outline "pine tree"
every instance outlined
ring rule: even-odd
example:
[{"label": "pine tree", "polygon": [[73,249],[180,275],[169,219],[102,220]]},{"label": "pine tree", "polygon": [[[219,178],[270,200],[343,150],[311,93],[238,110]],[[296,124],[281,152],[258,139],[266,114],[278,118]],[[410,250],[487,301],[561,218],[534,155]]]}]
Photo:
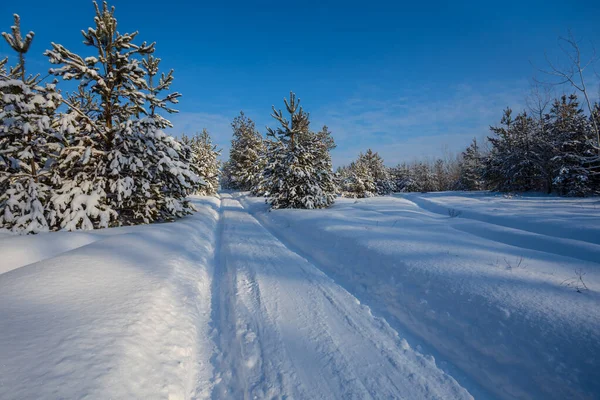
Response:
[{"label": "pine tree", "polygon": [[346,197],[355,197],[362,198],[388,194],[396,190],[396,186],[388,168],[384,164],[383,160],[378,154],[369,149],[364,154],[360,153],[358,159],[340,171],[344,174],[343,180],[342,195]]},{"label": "pine tree", "polygon": [[395,190],[395,186],[389,172],[388,168],[384,165],[384,161],[378,153],[368,149],[364,156],[364,161],[368,168],[376,187],[375,193],[378,195],[386,195],[391,193]]},{"label": "pine tree", "polygon": [[596,154],[593,142],[590,138],[592,130],[589,120],[584,114],[575,95],[565,96],[553,103],[548,118],[549,125],[548,130],[554,141],[555,155],[552,160],[555,167],[555,174],[554,183],[560,194],[571,196],[582,196],[599,192],[599,188],[594,185],[594,175],[591,161],[595,160]]},{"label": "pine tree", "polygon": [[41,86],[39,76],[27,76],[26,71],[25,58],[35,33],[29,32],[24,38],[21,33],[19,16],[15,14],[12,34],[2,33],[3,37],[18,55],[19,63],[7,73],[5,66],[6,60],[0,61],[0,227],[5,227],[15,232],[32,233],[48,231],[50,227],[47,216],[47,207],[52,194],[49,169],[56,154],[60,149],[61,139],[52,126],[56,111],[61,101],[60,95],[56,92],[54,83]]},{"label": "pine tree", "polygon": [[507,191],[520,191],[543,190],[548,184],[548,151],[547,147],[548,139],[544,137],[544,130],[540,129],[539,123],[530,117],[525,112],[518,114],[513,120],[512,110],[507,109],[504,113],[500,126],[490,128],[495,135],[488,138],[493,147],[485,161],[484,176],[492,190]]},{"label": "pine tree", "polygon": [[350,178],[347,190],[346,196],[361,198],[374,197],[377,193],[377,186],[374,177],[367,159],[364,154],[360,153],[358,159],[350,164],[349,171],[350,169]]},{"label": "pine tree", "polygon": [[350,182],[350,174],[351,174],[349,166],[339,166],[335,172],[335,176],[336,190],[337,194],[339,194],[344,197],[347,197],[348,186]]},{"label": "pine tree", "polygon": [[262,171],[264,170],[266,162],[265,155],[265,145],[262,137],[255,127],[255,123],[242,112],[238,115],[231,124],[233,131],[233,138],[230,151],[230,156],[227,168],[228,178],[229,176],[228,188],[236,190],[247,191],[252,190],[258,185]]},{"label": "pine tree", "polygon": [[[157,220],[169,220],[192,212],[192,207],[184,197],[194,190],[199,178],[189,170],[191,151],[163,132],[170,123],[154,112],[158,108],[174,113],[167,103],[176,103],[179,93],[172,93],[160,99],[159,93],[169,87],[172,81],[172,71],[162,76],[155,87],[152,80],[157,73],[159,60],[150,56],[154,51],[154,44],[133,44],[137,32],[121,35],[117,30],[117,20],[105,1],[101,10],[95,2],[95,27],[82,32],[85,45],[95,50],[97,55],[83,58],[59,44],[52,43],[52,50],[45,51],[52,64],[60,65],[50,72],[67,80],[79,80],[79,93],[96,98],[100,109],[93,112],[80,104],[65,101],[70,110],[63,120],[62,130],[70,132],[72,141],[61,153],[58,163],[57,193],[52,200],[53,221],[63,229],[91,229],[126,224],[148,223]],[[149,104],[150,112],[144,107]]]},{"label": "pine tree", "polygon": [[337,146],[335,142],[331,132],[325,124],[320,131],[316,133],[318,140],[322,142],[324,146],[323,149],[327,151],[324,154],[325,157],[330,157],[330,152],[336,148]]},{"label": "pine tree", "polygon": [[391,177],[394,183],[396,190],[400,192],[416,192],[421,190],[414,178],[414,172],[411,166],[406,163],[403,163],[391,169]]},{"label": "pine tree", "polygon": [[424,162],[418,162],[412,166],[412,176],[414,179],[415,186],[414,187],[414,191],[427,192],[436,191],[435,179],[435,175],[428,164]]},{"label": "pine tree", "polygon": [[462,154],[462,159],[460,163],[460,177],[456,187],[460,190],[473,191],[483,190],[483,186],[482,174],[483,172],[482,157],[476,138],[474,138],[472,142]]},{"label": "pine tree", "polygon": [[172,128],[171,122],[159,114],[156,110],[163,110],[169,114],[178,113],[169,105],[177,104],[181,93],[173,92],[163,95],[163,91],[168,91],[174,79],[172,69],[166,74],[162,72],[159,79],[155,80],[158,75],[161,59],[148,54],[141,62],[143,68],[146,72],[148,93],[146,97],[149,111],[144,111],[148,115],[135,121],[134,135],[142,144],[137,148],[143,151],[140,156],[146,167],[151,191],[145,191],[146,184],[137,185],[143,192],[144,196],[139,196],[140,201],[136,203],[145,206],[144,216],[157,216],[153,219],[148,218],[150,222],[154,220],[169,221],[193,212],[193,207],[187,199],[188,195],[199,191],[206,184],[193,169],[194,151],[171,136],[166,134],[163,129]]},{"label": "pine tree", "polygon": [[272,115],[281,125],[276,129],[267,128],[268,136],[272,139],[266,143],[267,164],[262,175],[261,183],[257,187],[257,191],[263,191],[273,208],[304,208],[311,209],[328,207],[334,202],[336,190],[330,157],[325,156],[328,152],[325,143],[314,133],[310,131],[308,114],[304,112],[294,94],[290,92],[290,101],[284,100],[287,111],[290,115],[290,122],[285,118],[281,110],[277,111],[274,106]]},{"label": "pine tree", "polygon": [[218,192],[219,184],[219,175],[220,163],[218,159],[220,152],[213,143],[207,130],[204,128],[202,133],[189,138],[183,134],[182,141],[190,147],[193,155],[192,162],[192,168],[196,174],[203,180],[203,184],[196,190],[195,194],[203,196],[214,196]]}]

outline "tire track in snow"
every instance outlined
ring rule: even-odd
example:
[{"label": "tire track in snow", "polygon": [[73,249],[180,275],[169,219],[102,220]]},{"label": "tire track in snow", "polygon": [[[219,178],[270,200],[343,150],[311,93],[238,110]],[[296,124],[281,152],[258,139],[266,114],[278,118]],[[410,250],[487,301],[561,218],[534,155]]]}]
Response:
[{"label": "tire track in snow", "polygon": [[314,265],[280,241],[237,201],[224,198],[225,232],[221,246],[227,264],[234,264],[237,275],[237,313],[242,359],[238,364],[246,362],[249,393],[256,398],[290,397],[305,398],[470,398],[469,394],[451,377],[436,367],[432,358],[423,356],[410,348],[384,320],[372,317],[368,307],[362,306],[353,296],[336,284]]},{"label": "tire track in snow", "polygon": [[237,363],[241,356],[241,346],[236,334],[235,307],[236,294],[235,289],[235,272],[228,266],[221,253],[225,221],[224,220],[223,199],[227,194],[221,194],[215,249],[215,270],[213,276],[212,291],[212,316],[214,341],[217,345],[217,351],[211,360],[213,364],[215,373],[213,384],[212,399],[219,399],[235,398],[240,399],[249,399],[244,369]]},{"label": "tire track in snow", "polygon": [[[230,274],[229,299],[224,301],[230,303],[229,312],[231,335],[224,341],[232,343],[237,350],[229,353],[229,368],[236,373],[237,380],[231,384],[243,388],[243,393],[238,392],[236,398],[284,398],[291,390],[288,383],[293,380],[282,371],[289,370],[289,363],[282,361],[281,356],[285,351],[281,344],[280,333],[273,330],[274,324],[264,305],[259,283],[256,276],[256,271],[248,267],[246,260],[253,260],[269,249],[261,247],[258,253],[244,247],[240,250],[239,245],[243,246],[248,238],[236,215],[242,207],[227,194],[222,194],[222,217],[220,251],[220,266]],[[222,398],[232,398],[226,395]]]}]

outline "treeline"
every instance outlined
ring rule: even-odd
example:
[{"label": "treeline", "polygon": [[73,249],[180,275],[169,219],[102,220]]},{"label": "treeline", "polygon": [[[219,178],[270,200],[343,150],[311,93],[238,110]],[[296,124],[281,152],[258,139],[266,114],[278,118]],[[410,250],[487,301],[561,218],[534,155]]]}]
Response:
[{"label": "treeline", "polygon": [[[214,194],[218,187],[218,153],[206,132],[177,140],[162,131],[172,124],[158,112],[173,113],[180,94],[168,92],[173,79],[173,71],[159,73],[160,59],[154,57],[155,44],[136,43],[137,32],[118,34],[114,10],[105,3],[100,7],[95,3],[94,27],[82,32],[84,43],[91,53],[79,56],[56,42],[44,54],[54,66],[49,73],[56,79],[48,84],[38,75],[30,75],[26,69],[26,57],[34,36],[33,31],[23,36],[17,14],[11,33],[3,33],[3,37],[16,54],[17,64],[9,68],[8,59],[0,60],[0,227],[24,234],[55,230],[91,229],[172,220],[194,211],[187,197],[191,194]],[[78,82],[78,90],[64,97],[57,88],[57,78]]]},{"label": "treeline", "polygon": [[551,193],[568,196],[583,196],[600,194],[600,154],[594,122],[600,123],[600,106],[594,104],[591,116],[586,116],[578,101],[577,96],[573,94],[553,101],[547,113],[540,113],[536,119],[525,112],[514,115],[511,109],[505,109],[500,125],[491,127],[492,135],[488,137],[485,149],[474,139],[467,149],[458,156],[427,162],[404,163],[392,168],[386,168],[381,157],[370,149],[349,165],[337,170],[340,194],[350,197],[368,197],[396,192],[425,192],[455,190],[488,190],[506,192],[526,192],[531,191]]},{"label": "treeline", "polygon": [[[221,182],[223,187],[235,190],[243,190],[265,196],[274,207],[314,208],[325,207],[333,202],[333,195],[362,198],[389,194],[393,192],[427,192],[457,190],[469,191],[486,190],[509,192],[541,191],[569,196],[583,196],[600,194],[600,161],[593,117],[598,121],[599,105],[594,105],[592,116],[586,116],[574,94],[552,101],[547,113],[539,112],[536,119],[524,112],[514,115],[511,109],[505,109],[499,125],[490,127],[491,133],[483,147],[476,139],[460,154],[435,160],[402,163],[394,167],[387,167],[379,154],[370,149],[360,154],[355,161],[331,174],[331,159],[328,152],[336,146],[326,125],[317,133],[308,130],[308,114],[296,118],[292,109],[289,127],[278,111],[273,116],[286,127],[279,135],[269,130],[266,141],[256,129],[254,123],[242,113],[232,124],[234,135],[229,160],[225,163]],[[297,132],[296,148],[293,147],[293,132]]]}]

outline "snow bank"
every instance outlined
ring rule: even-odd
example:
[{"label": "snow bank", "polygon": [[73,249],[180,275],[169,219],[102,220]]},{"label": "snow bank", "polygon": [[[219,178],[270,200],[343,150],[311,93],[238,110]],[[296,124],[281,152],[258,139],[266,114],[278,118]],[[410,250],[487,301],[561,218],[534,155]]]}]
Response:
[{"label": "snow bank", "polygon": [[[595,398],[600,392],[597,372],[600,368],[600,249],[600,210],[595,208],[594,200],[581,200],[540,197],[507,199],[486,195],[464,195],[459,192],[437,195],[410,195],[405,198],[388,197],[359,200],[340,199],[332,209],[315,211],[287,210],[266,211],[261,199],[242,197],[242,201],[276,236],[316,265],[398,330],[412,334],[411,346],[421,345],[436,356],[457,379],[463,372],[467,376],[458,381],[473,393],[482,388],[481,395],[502,398],[536,398],[540,399]],[[579,293],[561,283],[576,276],[575,269],[585,272],[585,282],[589,290]],[[449,217],[448,208],[463,211],[457,218]]]},{"label": "snow bank", "polygon": [[111,229],[89,233],[54,233],[25,237],[3,236],[0,242],[1,261],[0,274],[0,396],[4,399],[44,398],[169,398],[210,397],[212,369],[210,361],[214,346],[210,337],[211,285],[218,199],[195,198],[199,213],[175,223]]}]

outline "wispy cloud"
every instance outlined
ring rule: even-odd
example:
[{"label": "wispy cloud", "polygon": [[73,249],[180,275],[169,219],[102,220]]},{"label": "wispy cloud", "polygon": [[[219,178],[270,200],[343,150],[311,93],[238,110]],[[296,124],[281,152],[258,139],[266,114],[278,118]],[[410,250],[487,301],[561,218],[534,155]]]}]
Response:
[{"label": "wispy cloud", "polygon": [[[441,87],[430,85],[418,89],[410,88],[397,95],[391,95],[381,89],[373,87],[363,87],[354,95],[334,104],[326,105],[317,109],[310,109],[313,129],[317,129],[325,123],[330,128],[338,146],[332,153],[334,166],[344,165],[355,159],[359,153],[371,148],[382,155],[387,165],[395,165],[400,162],[425,158],[431,159],[443,156],[448,153],[458,153],[464,150],[474,136],[480,141],[490,134],[488,126],[498,124],[504,108],[509,107],[518,112],[526,109],[526,97],[531,89],[528,81],[508,82],[493,82],[483,85],[459,84]],[[232,136],[231,121],[239,111],[227,111],[211,112],[184,112],[170,116],[175,128],[169,132],[177,137],[182,133],[190,134],[207,128],[216,144],[223,150],[221,159],[227,159]],[[267,112],[261,114],[253,110],[246,110],[248,115],[256,121],[258,129],[264,134],[264,125],[274,125]],[[597,79],[590,79],[590,87],[598,86]],[[568,87],[560,87],[555,92],[570,91]]]},{"label": "wispy cloud", "polygon": [[342,104],[324,108],[315,113],[316,119],[325,123],[330,127],[338,144],[338,148],[333,153],[334,163],[338,165],[345,164],[357,157],[358,153],[370,147],[381,154],[388,165],[423,157],[429,158],[441,156],[445,150],[455,152],[461,151],[473,137],[483,137],[489,133],[489,125],[498,121],[504,108],[509,106],[516,110],[523,110],[528,89],[528,82],[518,82],[511,85],[490,83],[484,87],[480,87],[464,84],[441,88],[429,87],[419,91],[407,92],[400,96],[390,97],[372,90],[349,98]]}]

